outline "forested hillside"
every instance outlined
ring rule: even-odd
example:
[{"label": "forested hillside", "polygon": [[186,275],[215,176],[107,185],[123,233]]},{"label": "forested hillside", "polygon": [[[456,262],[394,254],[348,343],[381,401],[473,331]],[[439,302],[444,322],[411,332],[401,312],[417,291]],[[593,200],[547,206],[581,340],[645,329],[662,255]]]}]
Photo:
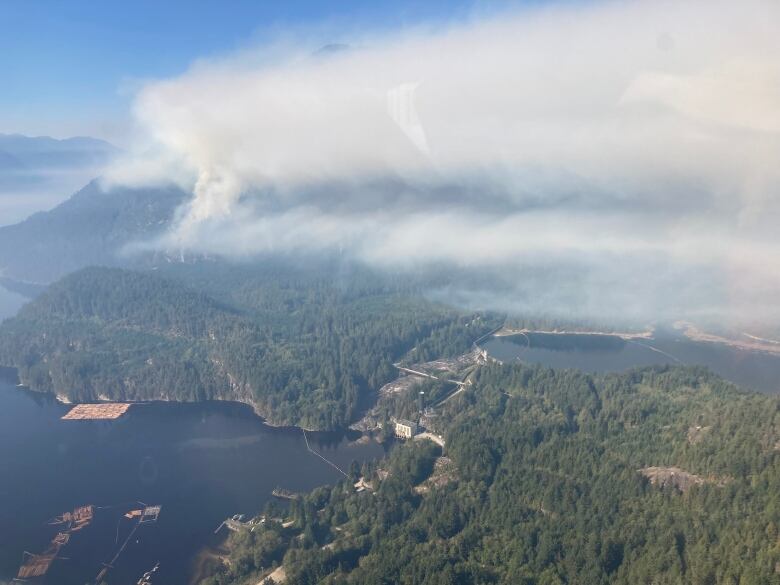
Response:
[{"label": "forested hillside", "polygon": [[150,239],[162,233],[167,228],[176,208],[185,200],[186,194],[177,188],[155,189],[121,189],[103,190],[97,181],[93,181],[64,202],[51,210],[37,213],[17,224],[0,227],[0,275],[18,280],[45,283],[54,281],[75,270],[92,265],[128,265],[144,261],[146,256],[124,255],[126,245]]},{"label": "forested hillside", "polygon": [[55,392],[78,402],[104,398],[130,400],[159,399],[177,400],[232,399],[249,402],[273,422],[322,429],[341,427],[353,420],[370,393],[397,375],[392,363],[419,343],[432,338],[438,351],[454,353],[468,350],[473,339],[495,327],[498,319],[472,314],[466,315],[401,290],[352,277],[325,277],[326,271],[297,270],[281,265],[237,269],[216,264],[193,267],[177,266],[164,273],[101,268],[84,269],[59,281],[0,328],[0,364],[19,367],[21,378],[34,389]]},{"label": "forested hillside", "polygon": [[[292,527],[269,521],[264,528],[231,536],[231,558],[203,585],[252,584],[281,562],[291,584],[418,585],[483,584],[619,584],[658,583],[751,585],[779,583],[780,562],[780,399],[743,392],[702,370],[664,367],[595,377],[572,371],[555,371],[536,366],[484,366],[475,377],[475,385],[445,406],[446,458],[438,458],[438,448],[426,440],[399,445],[388,460],[367,466],[336,487],[318,489],[292,508]],[[356,493],[350,484],[362,472],[377,490]]]}]

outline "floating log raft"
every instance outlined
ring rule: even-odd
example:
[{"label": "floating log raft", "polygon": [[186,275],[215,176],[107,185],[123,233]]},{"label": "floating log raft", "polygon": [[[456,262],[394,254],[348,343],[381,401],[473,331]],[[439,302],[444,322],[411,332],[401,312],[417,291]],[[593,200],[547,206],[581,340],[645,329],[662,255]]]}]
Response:
[{"label": "floating log raft", "polygon": [[[92,504],[75,508],[72,512],[66,512],[50,520],[48,524],[63,526],[51,542],[48,548],[42,554],[34,554],[26,552],[21,566],[18,571],[17,580],[33,579],[44,576],[48,571],[51,565],[58,557],[61,548],[68,543],[73,533],[87,527],[93,520],[96,508]],[[136,531],[140,525],[157,521],[161,511],[161,505],[150,506],[138,501],[139,508],[127,512],[123,517],[134,520],[133,526],[125,540],[116,553],[112,560],[104,565],[95,582],[99,584],[113,566],[132,539]],[[147,572],[138,583],[151,584],[151,574],[157,570],[157,565],[152,570]],[[119,528],[118,524],[117,529],[117,541]]]},{"label": "floating log raft", "polygon": [[94,506],[90,505],[76,508],[71,512],[67,512],[53,519],[48,523],[52,525],[67,524],[70,532],[73,532],[81,529],[87,526],[92,520],[94,516]]},{"label": "floating log raft", "polygon": [[75,406],[66,414],[62,418],[62,420],[111,420],[118,419],[126,413],[132,404],[130,403],[101,403],[99,404],[80,404]]},{"label": "floating log raft", "polygon": [[47,550],[40,554],[25,553],[26,559],[18,570],[17,579],[29,579],[45,575],[48,571],[53,561],[57,558],[60,548],[69,542],[70,533],[58,533],[51,542]]},{"label": "floating log raft", "polygon": [[76,508],[71,512],[66,512],[49,521],[49,525],[65,525],[64,531],[57,533],[46,550],[40,554],[25,553],[26,558],[18,571],[17,578],[21,580],[40,577],[46,574],[59,553],[60,549],[68,543],[73,532],[80,530],[90,524],[94,515],[94,506],[89,505]]},{"label": "floating log raft", "polygon": [[44,576],[48,571],[51,564],[56,558],[56,552],[52,554],[45,553],[38,555],[27,553],[28,557],[18,570],[17,579],[27,579]]}]

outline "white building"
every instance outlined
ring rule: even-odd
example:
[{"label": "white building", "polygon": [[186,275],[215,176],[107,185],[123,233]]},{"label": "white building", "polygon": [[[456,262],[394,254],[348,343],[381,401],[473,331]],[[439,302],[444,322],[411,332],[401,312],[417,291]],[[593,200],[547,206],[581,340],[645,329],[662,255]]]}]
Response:
[{"label": "white building", "polygon": [[401,419],[395,420],[395,435],[400,438],[406,439],[410,439],[414,437],[417,433],[418,429],[416,423]]}]

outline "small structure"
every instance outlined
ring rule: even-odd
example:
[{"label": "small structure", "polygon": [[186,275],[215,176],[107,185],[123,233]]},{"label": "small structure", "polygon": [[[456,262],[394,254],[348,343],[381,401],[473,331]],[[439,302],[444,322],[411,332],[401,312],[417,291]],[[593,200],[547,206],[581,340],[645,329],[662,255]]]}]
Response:
[{"label": "small structure", "polygon": [[356,492],[361,492],[365,490],[373,491],[374,488],[372,482],[368,481],[364,476],[361,476],[359,480],[354,485]]},{"label": "small structure", "polygon": [[296,493],[286,489],[280,487],[276,487],[272,492],[272,496],[282,499],[292,500],[296,500],[300,499],[300,495]]},{"label": "small structure", "polygon": [[101,403],[99,404],[80,404],[75,406],[66,414],[62,418],[62,420],[112,420],[117,419],[125,414],[131,406],[131,403]]},{"label": "small structure", "polygon": [[141,524],[148,522],[156,522],[158,518],[161,511],[161,505],[156,505],[154,506],[146,506],[143,510],[139,522]]},{"label": "small structure", "polygon": [[417,433],[418,428],[416,423],[407,420],[401,419],[397,419],[395,422],[395,433],[396,437],[406,439],[410,439],[414,437]]},{"label": "small structure", "polygon": [[264,515],[252,518],[247,521],[244,521],[245,515],[241,514],[237,514],[223,521],[214,532],[215,535],[220,531],[223,526],[234,532],[240,532],[243,530],[248,530],[253,533],[258,527],[266,523],[266,518]]}]

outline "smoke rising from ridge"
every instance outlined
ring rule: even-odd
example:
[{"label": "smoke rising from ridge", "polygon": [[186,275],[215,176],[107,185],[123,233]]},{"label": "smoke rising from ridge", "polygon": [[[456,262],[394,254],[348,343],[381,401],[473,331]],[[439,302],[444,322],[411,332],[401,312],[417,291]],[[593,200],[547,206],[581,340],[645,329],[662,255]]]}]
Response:
[{"label": "smoke rising from ridge", "polygon": [[756,319],[780,321],[780,236],[776,235],[780,212],[780,40],[773,24],[780,21],[780,4],[757,0],[746,2],[640,2],[573,5],[518,11],[449,28],[356,39],[352,49],[315,55],[310,48],[273,52],[279,58],[259,64],[252,51],[198,65],[178,78],[150,83],[136,97],[136,118],[146,142],[110,172],[109,181],[134,184],[176,181],[194,192],[172,232],[149,246],[244,257],[259,253],[335,251],[378,266],[414,269],[441,262],[465,269],[492,267],[512,283],[501,296],[463,290],[455,297],[499,308],[604,317],[617,314],[637,319],[675,318],[703,314],[745,322]]}]

